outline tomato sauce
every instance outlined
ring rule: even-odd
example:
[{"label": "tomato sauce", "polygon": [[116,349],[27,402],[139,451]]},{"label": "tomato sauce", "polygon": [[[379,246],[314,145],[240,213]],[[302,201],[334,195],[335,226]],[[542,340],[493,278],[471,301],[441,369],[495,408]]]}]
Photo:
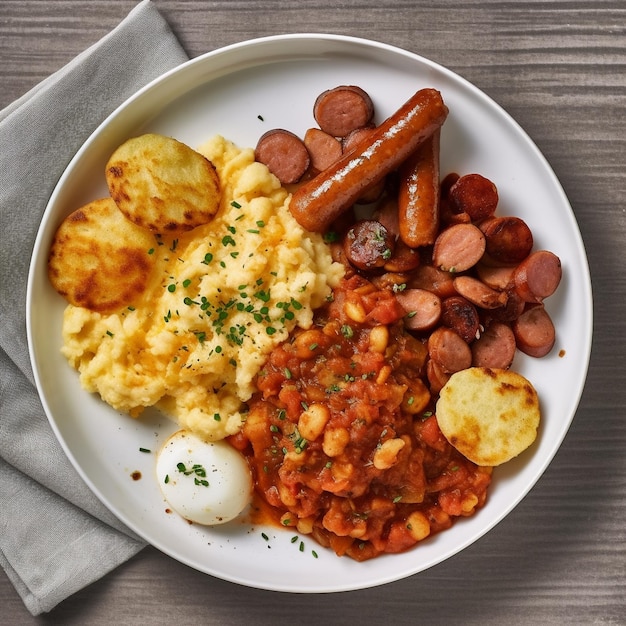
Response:
[{"label": "tomato sauce", "polygon": [[256,383],[258,391],[251,400],[245,426],[235,442],[248,458],[254,477],[257,494],[275,511],[281,525],[294,528],[339,554],[361,561],[386,553],[397,553],[410,548],[427,537],[450,527],[455,518],[468,516],[484,505],[492,469],[476,466],[455,450],[440,433],[433,410],[436,399],[425,376],[427,351],[423,342],[403,328],[404,313],[391,291],[378,289],[361,275],[352,275],[335,288],[333,300],[317,312],[312,329],[298,331],[272,352]]}]

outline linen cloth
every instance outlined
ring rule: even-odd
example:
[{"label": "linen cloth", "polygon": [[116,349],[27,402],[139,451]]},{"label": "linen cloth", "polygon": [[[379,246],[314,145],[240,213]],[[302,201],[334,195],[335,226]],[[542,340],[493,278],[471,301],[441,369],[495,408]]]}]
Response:
[{"label": "linen cloth", "polygon": [[49,426],[36,391],[28,353],[25,320],[26,285],[30,258],[39,223],[51,192],[67,164],[91,133],[117,106],[152,79],[187,60],[184,50],[155,6],[144,0],[110,33],[0,113],[0,481],[0,563],[33,616],[50,610],[65,598],[99,578],[141,550],[145,544],[111,514],[90,491],[68,461]]}]

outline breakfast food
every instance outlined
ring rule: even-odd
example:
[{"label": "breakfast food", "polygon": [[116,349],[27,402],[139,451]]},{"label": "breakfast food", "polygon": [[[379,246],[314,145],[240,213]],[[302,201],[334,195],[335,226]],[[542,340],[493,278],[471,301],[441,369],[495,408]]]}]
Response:
[{"label": "breakfast food", "polygon": [[111,198],[104,198],[92,202],[70,214],[59,227],[53,239],[49,256],[48,269],[49,279],[57,291],[76,307],[84,307],[92,311],[105,314],[133,304],[138,301],[148,286],[149,280],[154,264],[154,259],[148,252],[154,244],[153,235],[124,218]]},{"label": "breakfast food", "polygon": [[510,370],[473,367],[454,373],[441,391],[436,406],[436,414],[439,427],[448,441],[468,459],[481,466],[497,466],[517,456],[535,441],[540,418],[539,402],[536,391],[528,380],[519,374]]},{"label": "breakfast food", "polygon": [[[152,270],[141,297],[105,314],[80,306],[69,306],[65,311],[63,327],[63,353],[80,375],[81,385],[88,391],[97,393],[114,408],[136,417],[148,406],[157,406],[182,426],[209,440],[220,439],[241,429],[243,404],[255,390],[252,381],[271,349],[284,340],[295,326],[306,328],[311,324],[313,309],[322,304],[344,271],[332,258],[320,235],[306,233],[287,211],[288,194],[262,164],[255,163],[253,150],[241,150],[219,136],[199,148],[220,173],[221,205],[211,222],[175,236],[145,234],[141,240],[142,252],[151,260]],[[91,233],[97,241],[101,234]]]},{"label": "breakfast food", "polygon": [[441,435],[433,409],[433,397],[426,381],[427,347],[403,327],[404,312],[390,290],[376,288],[371,282],[355,273],[334,289],[334,299],[316,312],[314,325],[273,350],[256,383],[259,390],[252,398],[242,432],[234,438],[235,444],[249,457],[258,494],[272,507],[278,524],[310,536],[339,554],[361,561],[386,553],[398,553],[451,526],[456,518],[470,516],[485,503],[491,478],[491,467],[482,467],[464,457]]},{"label": "breakfast food", "polygon": [[[201,524],[217,524],[237,517],[248,502],[250,482],[282,527],[290,527],[357,561],[406,550],[485,505],[492,468],[518,455],[534,442],[540,417],[538,399],[530,382],[510,370],[517,350],[539,357],[549,353],[555,342],[555,328],[542,302],[557,289],[562,273],[557,255],[533,250],[532,232],[521,218],[495,216],[499,196],[495,183],[478,174],[451,174],[439,182],[440,129],[449,111],[436,89],[421,89],[377,127],[371,98],[358,87],[344,86],[321,93],[313,109],[319,129],[308,129],[303,140],[287,129],[263,132],[255,149],[240,149],[218,135],[195,151],[173,140],[151,134],[125,143],[114,153],[105,170],[112,198],[101,202],[121,220],[142,233],[141,250],[150,263],[132,294],[118,297],[110,310],[72,303],[65,311],[63,353],[79,372],[83,387],[135,418],[152,405],[174,418],[182,429],[159,451],[157,471],[165,499],[184,517]],[[207,464],[211,464],[227,492],[208,489]],[[53,263],[64,255],[63,241],[52,247],[51,274],[58,286]],[[236,472],[220,462],[225,450],[232,451]],[[252,473],[241,472],[242,453]]]},{"label": "breakfast food", "polygon": [[212,163],[203,155],[175,139],[155,134],[146,134],[129,139],[117,148],[110,158],[104,171],[110,194],[120,210],[129,220],[152,232],[162,234],[183,232],[209,222],[219,208],[220,192],[218,176]]},{"label": "breakfast food", "polygon": [[182,430],[171,435],[159,452],[156,465],[157,480],[165,499],[173,509],[188,521],[206,525],[216,525],[223,524],[232,520],[242,513],[251,500],[253,487],[249,468],[244,457],[225,441],[209,442],[188,431]]},{"label": "breakfast food", "polygon": [[301,225],[310,231],[323,232],[358,200],[363,193],[378,183],[389,173],[400,165],[424,140],[441,127],[447,116],[448,110],[439,92],[433,89],[422,89],[415,93],[402,107],[383,122],[363,141],[311,181],[306,182],[295,191],[290,203],[290,210]]},{"label": "breakfast food", "polygon": [[430,137],[426,139],[404,163],[399,170],[398,215],[398,225],[400,238],[407,246],[414,248],[434,244],[439,228],[439,222],[440,174],[439,170],[440,136],[440,130],[436,130]]}]

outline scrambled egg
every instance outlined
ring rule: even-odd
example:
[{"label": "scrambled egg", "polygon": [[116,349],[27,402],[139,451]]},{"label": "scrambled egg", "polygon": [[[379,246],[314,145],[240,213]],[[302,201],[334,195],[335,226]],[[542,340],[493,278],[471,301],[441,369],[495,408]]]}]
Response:
[{"label": "scrambled egg", "polygon": [[313,311],[323,303],[343,274],[343,266],[334,262],[320,235],[305,232],[288,211],[289,194],[263,164],[255,162],[253,149],[240,149],[219,135],[197,149],[217,167],[222,194],[219,210],[211,222],[176,236],[156,236],[149,252],[155,263],[147,287],[137,304],[108,315],[72,305],[66,308],[63,324],[63,354],[79,373],[82,387],[98,394],[112,407],[136,417],[147,407],[155,406],[175,419],[182,427],[213,441],[237,432],[242,425],[242,405],[254,392],[253,379],[272,349],[287,338],[294,326],[311,327]]}]

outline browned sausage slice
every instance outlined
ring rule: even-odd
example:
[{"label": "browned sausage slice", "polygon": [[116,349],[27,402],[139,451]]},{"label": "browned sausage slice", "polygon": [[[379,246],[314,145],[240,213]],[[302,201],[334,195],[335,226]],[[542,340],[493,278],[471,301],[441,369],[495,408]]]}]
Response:
[{"label": "browned sausage slice", "polygon": [[310,157],[307,149],[302,140],[292,132],[282,129],[274,129],[265,133],[259,138],[255,151],[255,161],[265,164],[272,174],[276,176],[282,184],[290,184],[298,182],[310,166]]},{"label": "browned sausage slice", "polygon": [[540,250],[532,253],[517,267],[514,278],[515,291],[527,302],[541,302],[556,291],[562,276],[562,269],[559,257],[547,250]]},{"label": "browned sausage slice", "polygon": [[433,135],[424,141],[400,168],[398,200],[400,236],[406,245],[413,248],[434,244],[439,228],[439,199],[440,195],[439,180],[440,133],[438,129]]},{"label": "browned sausage slice", "polygon": [[407,246],[401,239],[396,239],[393,253],[389,260],[385,263],[384,268],[387,272],[404,273],[409,272],[417,268],[420,263],[420,257],[418,252],[414,249]]},{"label": "browned sausage slice", "polygon": [[521,218],[513,216],[493,216],[482,221],[479,226],[486,238],[486,252],[489,257],[498,263],[511,264],[517,264],[524,260],[531,252],[533,245],[533,236],[529,227]]},{"label": "browned sausage slice", "polygon": [[454,279],[453,283],[457,293],[465,298],[478,307],[485,309],[493,309],[502,307],[506,304],[508,297],[507,293],[495,290],[483,283],[479,280],[470,276],[459,276]]},{"label": "browned sausage slice", "polygon": [[554,345],[556,335],[554,325],[551,318],[548,313],[542,305],[537,305],[529,308],[513,322],[512,328],[516,339],[517,347],[526,354],[533,357],[542,357],[549,353]]},{"label": "browned sausage slice", "polygon": [[342,137],[341,141],[343,153],[347,153],[355,149],[360,142],[368,138],[369,138],[375,127],[373,124],[368,126],[360,127],[355,129],[346,135]]},{"label": "browned sausage slice", "polygon": [[372,217],[384,225],[388,232],[395,237],[399,237],[398,207],[396,198],[392,196],[388,196],[378,205],[373,213]]},{"label": "browned sausage slice", "polygon": [[493,215],[496,209],[498,202],[498,194],[496,186],[492,181],[479,174],[467,174],[459,178],[450,189],[449,195],[451,203],[455,206],[457,213],[467,213],[473,221],[477,221]]},{"label": "browned sausage slice", "polygon": [[290,211],[298,222],[309,231],[323,232],[367,190],[372,187],[400,165],[411,153],[445,121],[448,111],[439,92],[434,89],[422,89],[416,93],[392,115],[374,129],[369,139],[359,143],[355,150],[343,155],[341,159],[314,178],[300,186],[293,194],[290,204]]},{"label": "browned sausage slice", "polygon": [[490,287],[497,290],[508,290],[514,285],[514,274],[516,269],[516,265],[506,265],[496,266],[487,264],[481,260],[475,267],[476,273],[479,279],[484,283]]},{"label": "browned sausage slice", "polygon": [[444,372],[441,366],[432,359],[428,359],[426,366],[426,373],[430,389],[432,394],[438,394],[450,378],[451,374]]},{"label": "browned sausage slice", "polygon": [[425,289],[437,294],[440,298],[444,298],[456,295],[456,291],[453,282],[453,276],[449,273],[427,264],[421,264],[412,272],[408,283],[408,287],[415,288]]},{"label": "browned sausage slice", "polygon": [[311,161],[311,167],[319,172],[324,170],[341,157],[342,153],[342,149],[341,142],[334,137],[317,128],[309,128],[304,135],[304,143],[309,153]]},{"label": "browned sausage slice", "polygon": [[472,362],[472,356],[470,348],[466,342],[456,333],[452,330],[444,326],[439,326],[429,337],[427,346],[430,358],[438,364],[444,372],[450,374],[470,367]]},{"label": "browned sausage slice", "polygon": [[350,85],[344,85],[327,90],[320,94],[314,103],[313,114],[321,130],[335,137],[344,137],[354,130],[370,123],[374,114],[374,106],[369,94],[359,87]]},{"label": "browned sausage slice", "polygon": [[481,334],[480,338],[471,345],[472,357],[472,366],[506,369],[510,367],[514,359],[516,348],[516,341],[514,333],[509,325],[499,322],[492,322],[485,331]]},{"label": "browned sausage slice", "polygon": [[485,237],[479,228],[471,223],[465,224],[456,224],[445,229],[438,235],[433,248],[433,264],[444,271],[457,272],[462,272],[474,266],[483,256],[485,249]]},{"label": "browned sausage slice", "polygon": [[406,328],[417,331],[424,331],[429,330],[435,326],[440,319],[441,311],[441,300],[437,295],[429,291],[420,289],[409,289],[402,292],[396,293],[396,297],[402,308],[406,311],[407,315],[404,319]]},{"label": "browned sausage slice", "polygon": [[394,239],[380,222],[373,220],[361,220],[348,230],[344,239],[344,252],[351,264],[360,269],[367,270],[385,266],[386,261],[391,258],[394,248]]},{"label": "browned sausage slice", "polygon": [[466,299],[460,296],[452,296],[443,300],[442,305],[441,320],[443,324],[453,330],[469,344],[476,339],[479,330],[480,322],[479,316],[476,307]]}]

